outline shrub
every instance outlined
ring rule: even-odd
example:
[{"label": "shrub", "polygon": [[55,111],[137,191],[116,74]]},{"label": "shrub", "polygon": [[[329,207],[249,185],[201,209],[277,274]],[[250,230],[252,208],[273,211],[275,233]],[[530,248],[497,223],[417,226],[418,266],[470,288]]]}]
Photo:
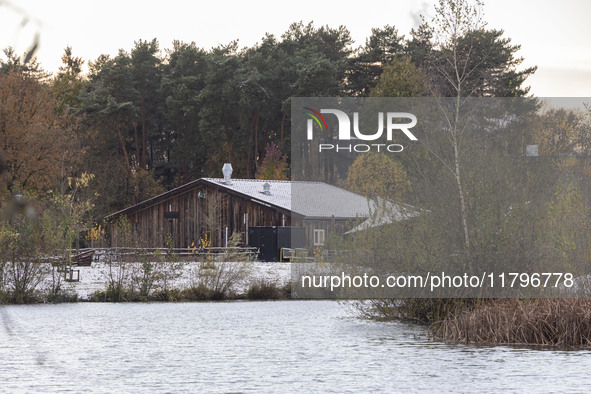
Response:
[{"label": "shrub", "polygon": [[241,243],[241,235],[238,233],[233,233],[228,244],[229,248],[223,253],[216,255],[207,254],[204,262],[200,263],[199,268],[193,270],[192,287],[197,288],[204,288],[209,290],[208,299],[215,300],[220,300],[236,297],[235,290],[249,277],[250,271],[249,258],[237,252],[234,248]]},{"label": "shrub", "polygon": [[37,302],[39,298],[37,294],[39,287],[48,275],[51,269],[43,260],[43,254],[47,246],[45,239],[47,235],[39,221],[35,221],[23,216],[15,225],[7,223],[0,223],[0,259],[2,271],[0,275],[0,289],[8,294],[8,301],[20,304],[24,303]]},{"label": "shrub", "polygon": [[247,299],[254,300],[274,300],[283,298],[284,296],[282,289],[278,286],[276,282],[273,282],[261,279],[252,284],[249,288],[246,295]]},{"label": "shrub", "polygon": [[413,298],[406,298],[404,299],[378,299],[354,302],[354,306],[362,318],[383,321],[392,321],[394,320],[419,324],[430,325],[442,320],[447,317],[450,313],[464,307],[473,305],[477,300],[471,299],[435,299]]},{"label": "shrub", "polygon": [[50,293],[44,297],[43,302],[58,303],[71,303],[79,301],[77,293],[61,290],[54,293]]},{"label": "shrub", "polygon": [[198,285],[194,286],[184,289],[180,292],[180,299],[188,301],[203,301],[211,299],[212,295],[212,291],[203,284]]}]

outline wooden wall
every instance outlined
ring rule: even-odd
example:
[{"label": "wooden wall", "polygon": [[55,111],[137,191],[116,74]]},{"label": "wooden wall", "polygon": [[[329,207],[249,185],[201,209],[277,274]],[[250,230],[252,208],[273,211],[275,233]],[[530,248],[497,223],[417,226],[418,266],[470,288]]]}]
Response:
[{"label": "wooden wall", "polygon": [[[186,248],[193,244],[198,245],[199,239],[207,236],[213,246],[225,246],[225,229],[228,228],[228,238],[235,232],[241,233],[243,246],[247,243],[247,227],[264,226],[292,226],[305,227],[309,248],[314,246],[314,229],[325,229],[325,237],[330,233],[342,234],[358,224],[360,220],[331,218],[307,218],[296,215],[292,216],[290,211],[254,201],[248,196],[201,181],[194,186],[162,198],[156,199],[152,204],[124,214],[131,230],[124,234],[116,225],[110,224],[111,246],[150,247],[166,247],[165,238],[171,234],[174,248]],[[178,217],[168,218],[167,213],[178,213]],[[245,223],[245,214],[248,214],[248,224]]]},{"label": "wooden wall", "polygon": [[[270,206],[263,205],[237,193],[233,193],[205,183],[193,188],[174,195],[132,213],[127,214],[127,220],[131,228],[137,246],[158,247],[164,247],[166,235],[171,233],[175,248],[186,248],[193,243],[198,244],[199,239],[204,237],[206,233],[212,242],[212,246],[225,246],[225,229],[228,228],[228,239],[234,231],[241,233],[243,244],[246,240],[247,226],[244,215],[248,213],[248,227],[259,226],[290,226],[291,222],[289,211]],[[123,237],[117,226],[111,225],[112,246],[123,246]],[[171,218],[165,217],[167,212],[178,212],[178,218]],[[206,197],[200,199],[200,193]]]}]

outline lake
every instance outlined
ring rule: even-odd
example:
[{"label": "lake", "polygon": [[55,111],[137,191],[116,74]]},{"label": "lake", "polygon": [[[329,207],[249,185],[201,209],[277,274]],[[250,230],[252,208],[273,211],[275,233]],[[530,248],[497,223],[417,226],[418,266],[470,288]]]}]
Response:
[{"label": "lake", "polygon": [[48,305],[0,306],[0,391],[5,392],[217,392],[249,392],[438,391],[470,392],[527,391],[591,391],[591,352],[586,350],[566,350],[500,346],[494,347],[434,342],[426,338],[424,328],[400,323],[378,323],[356,319],[346,306],[335,301],[280,301],[272,302],[180,303],[84,303]]}]

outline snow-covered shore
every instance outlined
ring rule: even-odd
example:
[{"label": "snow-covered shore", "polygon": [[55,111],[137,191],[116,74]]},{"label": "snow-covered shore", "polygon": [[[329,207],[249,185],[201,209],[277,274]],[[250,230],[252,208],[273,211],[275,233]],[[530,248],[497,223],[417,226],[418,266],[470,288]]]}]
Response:
[{"label": "snow-covered shore", "polygon": [[[280,287],[290,282],[291,264],[284,262],[226,262],[224,263],[209,263],[220,269],[223,264],[226,269],[232,265],[241,265],[243,276],[231,287],[236,294],[244,294],[252,284],[262,281],[273,283]],[[79,272],[74,277],[79,277],[79,281],[73,282],[62,281],[62,288],[77,295],[80,300],[88,299],[95,292],[105,290],[110,277],[109,268],[112,272],[120,268],[117,263],[113,263],[111,267],[104,261],[94,261],[91,266],[72,267]],[[178,278],[172,280],[169,286],[173,288],[186,288],[199,281],[199,276],[203,269],[203,263],[197,262],[183,262],[178,269]],[[133,270],[139,270],[142,263],[124,263],[128,274]]]}]

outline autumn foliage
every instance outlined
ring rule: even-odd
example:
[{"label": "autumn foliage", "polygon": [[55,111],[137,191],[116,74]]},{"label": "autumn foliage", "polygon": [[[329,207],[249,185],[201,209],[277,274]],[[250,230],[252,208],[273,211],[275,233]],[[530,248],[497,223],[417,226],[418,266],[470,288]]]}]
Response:
[{"label": "autumn foliage", "polygon": [[351,166],[346,181],[346,187],[351,191],[371,198],[377,196],[399,200],[405,193],[409,191],[411,184],[408,176],[403,166],[387,154],[373,153],[366,153],[358,156]]},{"label": "autumn foliage", "polygon": [[57,97],[33,75],[20,71],[11,71],[0,75],[0,141],[8,174],[4,182],[4,189],[16,186],[30,190],[45,190],[58,186],[60,181],[67,179],[68,173],[82,154],[74,130],[77,123],[67,114],[56,113]]},{"label": "autumn foliage", "polygon": [[262,163],[257,172],[256,177],[257,179],[268,180],[288,180],[289,170],[287,160],[287,156],[283,154],[280,149],[273,143],[267,144],[265,151],[265,156]]}]

